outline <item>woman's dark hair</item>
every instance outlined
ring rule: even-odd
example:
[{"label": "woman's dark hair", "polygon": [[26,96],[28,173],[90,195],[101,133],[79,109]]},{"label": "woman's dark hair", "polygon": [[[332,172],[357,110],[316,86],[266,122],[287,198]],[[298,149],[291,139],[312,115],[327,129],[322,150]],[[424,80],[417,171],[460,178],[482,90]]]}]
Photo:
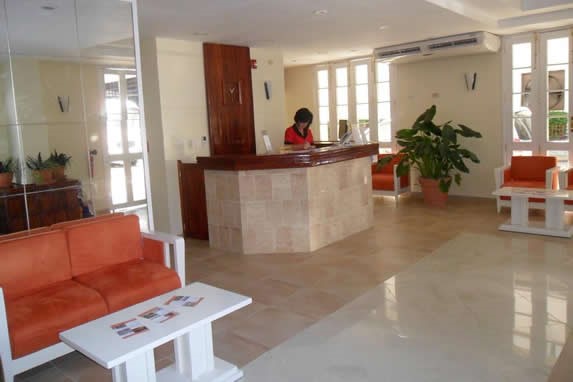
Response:
[{"label": "woman's dark hair", "polygon": [[313,119],[313,115],[311,111],[309,109],[305,108],[300,108],[302,109],[297,110],[295,114],[294,119],[295,123],[303,122],[308,122],[309,127],[312,123]]}]

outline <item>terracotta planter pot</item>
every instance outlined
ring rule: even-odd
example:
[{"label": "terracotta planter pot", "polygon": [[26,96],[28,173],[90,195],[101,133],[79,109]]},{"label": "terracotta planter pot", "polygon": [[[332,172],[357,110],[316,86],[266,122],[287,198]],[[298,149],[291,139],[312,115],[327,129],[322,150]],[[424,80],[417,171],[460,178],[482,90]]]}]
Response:
[{"label": "terracotta planter pot", "polygon": [[38,170],[34,170],[33,173],[33,178],[36,184],[42,185],[45,184],[49,184],[54,183],[53,171],[54,170],[50,168],[48,169]]},{"label": "terracotta planter pot", "polygon": [[434,179],[420,177],[419,182],[421,186],[425,203],[428,205],[443,208],[445,208],[448,197],[448,193],[442,192],[439,187],[439,181]]},{"label": "terracotta planter pot", "polygon": [[54,180],[57,181],[63,180],[66,178],[65,173],[65,168],[64,166],[60,166],[52,169],[53,175]]},{"label": "terracotta planter pot", "polygon": [[12,172],[9,172],[5,173],[0,173],[0,188],[7,188],[11,187],[13,178],[13,174]]}]

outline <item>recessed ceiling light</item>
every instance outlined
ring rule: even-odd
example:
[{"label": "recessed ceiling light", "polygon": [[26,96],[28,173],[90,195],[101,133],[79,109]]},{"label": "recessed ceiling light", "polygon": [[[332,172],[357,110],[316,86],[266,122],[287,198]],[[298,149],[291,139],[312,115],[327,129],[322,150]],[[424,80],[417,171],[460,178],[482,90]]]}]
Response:
[{"label": "recessed ceiling light", "polygon": [[385,30],[389,28],[389,26],[387,25],[382,25],[377,29],[381,30]]},{"label": "recessed ceiling light", "polygon": [[56,9],[57,9],[57,7],[52,5],[43,5],[45,6],[41,6],[41,10],[42,9],[46,11],[52,11]]},{"label": "recessed ceiling light", "polygon": [[322,16],[327,14],[328,12],[328,10],[326,9],[319,9],[321,10],[316,10],[312,13],[317,16]]},{"label": "recessed ceiling light", "polygon": [[192,35],[195,36],[206,36],[209,34],[206,32],[193,32]]}]

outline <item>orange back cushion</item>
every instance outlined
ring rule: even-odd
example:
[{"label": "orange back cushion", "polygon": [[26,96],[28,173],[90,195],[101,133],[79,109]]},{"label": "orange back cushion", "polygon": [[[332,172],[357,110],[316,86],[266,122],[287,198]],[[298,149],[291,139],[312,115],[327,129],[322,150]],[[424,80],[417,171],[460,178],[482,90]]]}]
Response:
[{"label": "orange back cushion", "polygon": [[44,232],[50,231],[50,227],[38,227],[40,228],[36,228],[29,230],[20,231],[8,234],[0,235],[0,241],[11,240],[17,238],[27,237],[33,235]]},{"label": "orange back cushion", "polygon": [[545,181],[545,171],[557,165],[557,161],[555,157],[547,156],[513,156],[511,160],[511,178],[514,180],[524,180]]},{"label": "orange back cushion", "polygon": [[60,281],[71,279],[70,260],[64,231],[58,230],[0,242],[0,284],[4,289],[7,299],[13,299],[30,293]]},{"label": "orange back cushion", "polygon": [[[373,164],[372,167],[372,172],[374,173],[393,174],[393,167],[401,160],[402,156],[403,155],[397,155],[387,164],[378,169],[377,164]],[[379,154],[378,157],[380,159],[395,154]]]},{"label": "orange back cushion", "polygon": [[138,217],[134,215],[129,215],[110,219],[97,220],[91,223],[73,225],[65,228],[67,235],[73,277],[94,271],[104,267],[133,260],[142,258],[142,242]]}]

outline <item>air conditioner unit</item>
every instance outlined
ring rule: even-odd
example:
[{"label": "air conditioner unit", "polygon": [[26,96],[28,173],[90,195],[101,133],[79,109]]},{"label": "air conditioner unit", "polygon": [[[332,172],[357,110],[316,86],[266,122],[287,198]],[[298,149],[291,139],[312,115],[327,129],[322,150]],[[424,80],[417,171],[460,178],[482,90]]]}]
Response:
[{"label": "air conditioner unit", "polygon": [[493,34],[482,31],[462,34],[432,39],[397,45],[378,48],[374,50],[375,59],[387,62],[410,62],[424,59],[460,55],[465,55],[485,53],[490,53],[499,51],[500,45],[500,38]]}]

